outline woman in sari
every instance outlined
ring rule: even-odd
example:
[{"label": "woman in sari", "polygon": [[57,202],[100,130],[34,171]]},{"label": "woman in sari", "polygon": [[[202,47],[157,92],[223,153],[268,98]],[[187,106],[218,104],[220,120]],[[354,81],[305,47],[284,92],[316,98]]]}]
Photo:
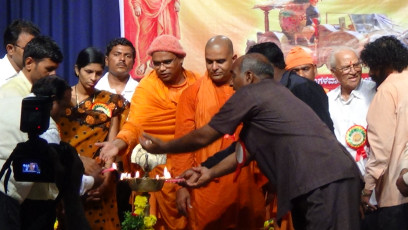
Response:
[{"label": "woman in sari", "polygon": [[[103,54],[92,46],[81,51],[78,56],[75,67],[75,73],[79,79],[77,84],[72,87],[71,107],[66,110],[66,114],[59,123],[62,140],[71,144],[81,156],[97,158],[99,153],[98,148],[94,144],[98,142],[113,140],[119,130],[120,124],[121,113],[129,107],[124,98],[120,95],[102,91],[95,89],[95,85],[102,76],[105,63],[105,58]],[[119,219],[117,213],[116,190],[116,178],[114,172],[108,172],[104,174],[104,181],[98,188],[88,191],[84,198],[85,201],[84,206],[87,219],[92,229],[120,229]]]}]

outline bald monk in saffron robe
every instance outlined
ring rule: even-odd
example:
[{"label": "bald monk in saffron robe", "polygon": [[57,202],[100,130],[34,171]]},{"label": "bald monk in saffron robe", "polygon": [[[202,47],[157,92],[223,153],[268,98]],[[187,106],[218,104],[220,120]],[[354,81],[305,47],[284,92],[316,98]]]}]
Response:
[{"label": "bald monk in saffron robe", "polygon": [[[185,54],[177,38],[170,35],[161,35],[153,41],[148,51],[152,58],[154,70],[145,76],[138,85],[132,98],[128,119],[120,131],[115,140],[111,142],[103,142],[98,145],[102,147],[101,152],[101,158],[107,161],[119,153],[130,153],[134,147],[138,144],[138,139],[142,131],[166,140],[174,139],[176,110],[177,104],[182,91],[195,82],[197,77],[193,72],[183,69],[182,65]],[[150,214],[156,215],[158,221],[154,229],[185,229],[187,222],[186,218],[178,213],[175,202],[176,196],[176,184],[165,183],[161,191],[152,193],[149,202],[151,207]],[[163,170],[165,165],[159,165],[150,172],[150,177],[157,175],[163,176]]]},{"label": "bald monk in saffron robe", "polygon": [[[238,178],[234,183],[234,174],[219,178],[205,186],[198,189],[189,190],[183,187],[179,187],[177,193],[177,206],[180,212],[187,216],[189,229],[216,229],[220,230],[229,229],[258,229],[263,227],[265,215],[265,202],[261,187],[256,184],[254,171],[256,167],[244,167]],[[218,35],[212,38],[207,43],[205,49],[205,55],[207,72],[204,77],[191,86],[182,93],[177,109],[175,139],[207,124],[234,92],[230,85],[232,64],[235,57],[232,42],[228,37]],[[168,161],[171,168],[172,175],[179,175],[189,168],[197,166],[215,153],[229,146],[235,140],[228,138],[220,138],[209,146],[190,153],[168,155]],[[238,137],[238,131],[235,136]]]}]

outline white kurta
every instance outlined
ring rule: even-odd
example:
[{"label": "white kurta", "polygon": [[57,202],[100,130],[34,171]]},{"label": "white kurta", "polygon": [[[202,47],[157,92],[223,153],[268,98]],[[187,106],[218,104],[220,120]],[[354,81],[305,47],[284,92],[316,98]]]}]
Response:
[{"label": "white kurta", "polygon": [[[340,86],[335,89],[331,91],[327,94],[329,103],[329,112],[334,124],[334,132],[338,140],[342,145],[346,147],[354,159],[356,159],[356,151],[348,146],[346,142],[346,133],[349,128],[355,125],[360,125],[367,129],[367,124],[366,117],[369,106],[373,97],[375,93],[375,83],[371,81],[365,80],[361,80],[360,84],[358,85],[356,89],[352,91],[348,100],[347,101],[343,100],[340,94],[341,93]],[[367,159],[360,158],[360,161],[356,162],[362,174],[364,175],[365,167],[365,163]],[[367,154],[370,150],[366,147]]]},{"label": "white kurta", "polygon": [[[358,125],[362,126],[367,130],[367,124],[366,117],[369,106],[376,92],[376,86],[375,82],[368,80],[361,80],[360,84],[351,93],[348,100],[346,101],[342,99],[340,86],[331,91],[327,94],[329,103],[329,110],[334,126],[334,132],[337,139],[348,151],[355,160],[356,160],[357,151],[346,144],[346,133],[351,126]],[[365,165],[368,159],[360,157],[360,161],[355,162],[363,176],[365,173]],[[376,204],[374,193],[370,198],[370,203]],[[369,149],[366,145],[365,150],[368,155],[369,153]]]}]

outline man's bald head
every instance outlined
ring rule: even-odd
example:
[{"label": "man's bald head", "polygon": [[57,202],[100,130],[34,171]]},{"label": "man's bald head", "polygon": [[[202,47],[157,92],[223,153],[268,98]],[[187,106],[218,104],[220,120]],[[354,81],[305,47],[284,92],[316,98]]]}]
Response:
[{"label": "man's bald head", "polygon": [[206,66],[208,74],[215,84],[223,85],[229,82],[231,78],[230,72],[233,62],[236,57],[234,54],[232,41],[227,37],[222,35],[218,35],[211,38],[207,43],[205,48],[205,52]]},{"label": "man's bald head", "polygon": [[235,90],[237,90],[240,88],[249,84],[256,83],[263,79],[268,78],[273,78],[274,74],[274,70],[273,67],[269,61],[264,55],[257,53],[253,53],[242,56],[235,61],[232,67],[231,74],[232,72],[232,83]]},{"label": "man's bald head", "polygon": [[232,55],[234,54],[232,41],[227,37],[223,35],[216,35],[208,40],[205,48],[206,50],[211,48],[215,46],[222,47],[227,49],[230,55]]}]

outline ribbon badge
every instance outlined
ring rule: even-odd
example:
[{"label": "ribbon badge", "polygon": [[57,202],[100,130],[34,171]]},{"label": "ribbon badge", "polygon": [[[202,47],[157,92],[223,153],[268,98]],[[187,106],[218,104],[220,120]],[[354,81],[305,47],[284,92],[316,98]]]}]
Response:
[{"label": "ribbon badge", "polygon": [[348,146],[353,149],[357,151],[355,160],[356,162],[360,161],[361,157],[363,159],[367,158],[367,154],[365,150],[365,147],[367,143],[367,132],[365,128],[363,126],[359,125],[354,125],[348,129],[345,136],[345,140]]}]

